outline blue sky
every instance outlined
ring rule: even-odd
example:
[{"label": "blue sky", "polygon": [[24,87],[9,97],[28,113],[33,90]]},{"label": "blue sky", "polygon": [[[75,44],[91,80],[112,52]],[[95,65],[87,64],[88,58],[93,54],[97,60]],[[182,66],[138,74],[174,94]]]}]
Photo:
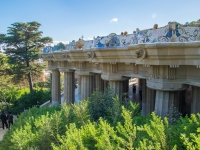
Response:
[{"label": "blue sky", "polygon": [[107,35],[111,33],[115,33],[119,34],[123,31],[128,31],[128,33],[132,33],[136,28],[143,29],[151,28],[156,22],[160,27],[166,25],[170,21],[176,21],[182,23],[194,21],[200,19],[200,0],[127,0],[0,0],[0,33],[6,33],[9,26],[15,22],[25,22],[36,21],[42,24],[40,30],[43,31],[43,36],[48,36],[52,37],[54,41],[67,41],[78,40],[83,35],[85,40],[91,39],[97,36]]}]

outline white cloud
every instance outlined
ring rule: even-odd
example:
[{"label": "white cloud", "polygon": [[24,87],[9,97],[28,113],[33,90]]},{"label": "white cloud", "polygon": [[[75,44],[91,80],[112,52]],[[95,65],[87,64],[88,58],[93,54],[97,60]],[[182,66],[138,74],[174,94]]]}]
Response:
[{"label": "white cloud", "polygon": [[46,46],[52,46],[56,45],[61,42],[65,44],[69,44],[69,41],[54,41],[51,43],[46,44]]},{"label": "white cloud", "polygon": [[118,20],[118,18],[114,18],[109,21],[111,22],[117,22]]},{"label": "white cloud", "polygon": [[85,40],[93,40],[93,37],[89,37]]},{"label": "white cloud", "polygon": [[69,44],[69,41],[53,41],[53,44],[57,44],[61,42],[65,44]]},{"label": "white cloud", "polygon": [[157,17],[157,14],[155,13],[153,13],[151,17],[153,18],[153,19]]}]

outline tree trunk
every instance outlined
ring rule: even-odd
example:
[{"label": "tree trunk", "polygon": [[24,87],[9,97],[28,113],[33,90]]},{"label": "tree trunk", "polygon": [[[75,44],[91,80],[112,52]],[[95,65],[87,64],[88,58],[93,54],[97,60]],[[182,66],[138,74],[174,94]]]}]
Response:
[{"label": "tree trunk", "polygon": [[31,93],[33,90],[33,85],[31,73],[29,71],[28,76],[28,78],[30,91]]},{"label": "tree trunk", "polygon": [[[30,72],[26,75],[28,76],[28,80],[29,84],[30,92],[33,92],[33,85],[31,73]],[[27,58],[26,63],[27,67],[30,67],[29,60]],[[28,50],[27,49],[27,51],[28,51]]]}]

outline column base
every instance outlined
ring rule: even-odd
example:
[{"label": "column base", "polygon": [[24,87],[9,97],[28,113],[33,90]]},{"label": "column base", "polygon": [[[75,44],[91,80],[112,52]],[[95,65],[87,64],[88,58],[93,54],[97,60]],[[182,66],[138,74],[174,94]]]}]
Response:
[{"label": "column base", "polygon": [[61,104],[60,101],[52,101],[52,104],[50,105],[55,106],[59,106]]}]

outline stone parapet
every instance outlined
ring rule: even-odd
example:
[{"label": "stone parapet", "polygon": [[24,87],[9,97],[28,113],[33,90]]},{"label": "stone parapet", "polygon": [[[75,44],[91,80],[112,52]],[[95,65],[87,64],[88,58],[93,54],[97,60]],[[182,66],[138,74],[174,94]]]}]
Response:
[{"label": "stone parapet", "polygon": [[125,48],[114,48],[94,49],[82,51],[80,50],[65,51],[40,54],[40,57],[47,61],[52,61],[57,62],[66,61],[70,63],[90,62],[95,64],[104,63],[122,63],[129,64],[133,63],[137,65],[139,64],[148,66],[155,65],[168,65],[175,68],[181,65],[193,65],[200,68],[200,42],[195,42],[185,43],[161,43],[143,44],[131,45]]},{"label": "stone parapet", "polygon": [[65,51],[50,53],[39,54],[44,60],[48,61],[48,69],[51,70],[58,69],[64,72],[68,70],[74,70],[76,74],[83,75],[89,75],[92,73],[97,73],[101,74],[101,78],[105,80],[114,81],[126,80],[126,79],[131,77],[142,78],[147,80],[147,86],[153,89],[172,90],[177,90],[185,88],[185,84],[188,84],[200,87],[200,42],[193,42],[171,43],[172,42],[164,43],[151,43],[130,45],[126,47],[110,48],[94,48],[86,50],[79,50]]},{"label": "stone parapet", "polygon": [[[126,33],[128,32],[123,32],[119,35],[112,33],[106,36],[98,36],[92,40],[87,41],[83,40],[83,37],[81,38],[77,41],[73,40],[73,41],[66,45],[65,49],[70,51],[71,50],[83,50],[98,49],[115,48],[113,49],[120,48],[125,48],[131,45],[141,44],[143,43],[147,44],[156,43],[170,43],[174,42],[175,43],[190,42],[199,41],[200,39],[200,31],[199,22],[198,24],[194,26],[182,25],[176,22],[170,22],[165,26],[160,28],[159,29],[157,24],[155,24],[153,28],[142,30],[137,29],[130,34]],[[52,46],[48,46],[43,49],[44,54],[45,53],[46,53],[58,51],[63,51],[63,49],[58,49],[58,46],[50,47]]]}]

